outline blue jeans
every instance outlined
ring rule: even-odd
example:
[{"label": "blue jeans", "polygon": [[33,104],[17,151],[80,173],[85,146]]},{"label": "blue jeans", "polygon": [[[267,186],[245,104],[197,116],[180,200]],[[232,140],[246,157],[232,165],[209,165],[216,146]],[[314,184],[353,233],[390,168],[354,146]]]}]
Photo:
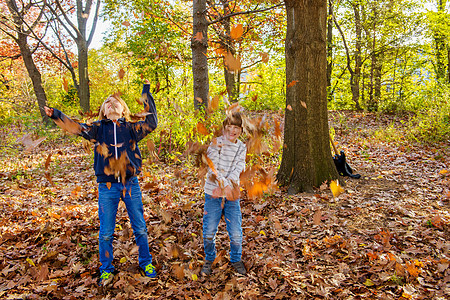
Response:
[{"label": "blue jeans", "polygon": [[222,198],[213,198],[211,195],[205,194],[205,200],[203,220],[203,241],[204,245],[205,259],[213,262],[216,256],[215,239],[219,223],[222,215],[224,215],[226,226],[230,240],[230,261],[233,263],[241,260],[243,235],[242,230],[242,216],[240,206],[240,200],[230,201],[225,198],[224,207],[221,208]]},{"label": "blue jeans", "polygon": [[109,190],[106,183],[99,183],[98,189],[99,193],[98,206],[98,213],[100,222],[99,239],[99,254],[101,266],[100,271],[112,272],[114,268],[112,264],[113,258],[113,235],[115,227],[117,210],[120,199],[124,201],[134,234],[136,243],[139,248],[139,266],[143,268],[152,262],[152,257],[149,251],[146,223],[144,219],[143,210],[142,196],[137,177],[132,177],[126,182],[125,186],[121,183],[111,183]]}]

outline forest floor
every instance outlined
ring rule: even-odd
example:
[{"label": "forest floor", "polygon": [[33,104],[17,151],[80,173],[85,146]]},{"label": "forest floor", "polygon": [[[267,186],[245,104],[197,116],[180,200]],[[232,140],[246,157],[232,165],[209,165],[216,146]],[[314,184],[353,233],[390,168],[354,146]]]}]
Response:
[{"label": "forest floor", "polygon": [[151,251],[158,274],[157,279],[151,280],[140,276],[137,264],[137,251],[124,206],[120,205],[114,244],[114,264],[118,272],[110,289],[97,287],[98,266],[98,236],[97,195],[92,155],[83,150],[80,139],[62,137],[55,141],[46,141],[35,147],[18,138],[26,133],[24,127],[1,128],[0,135],[2,141],[19,139],[15,143],[0,145],[0,299],[384,299],[450,299],[450,171],[450,144],[423,145],[405,141],[402,137],[405,117],[349,112],[331,112],[330,123],[335,129],[335,141],[339,149],[344,149],[349,163],[362,179],[345,179],[344,193],[334,198],[326,182],[313,193],[291,195],[279,190],[249,201],[244,190],[242,197],[243,227],[244,232],[243,259],[248,270],[247,276],[236,275],[228,261],[229,242],[224,223],[220,225],[217,240],[218,257],[211,276],[206,278],[199,275],[203,262],[202,225],[203,203],[201,181],[190,161],[182,157],[175,163],[146,160],[140,177]]}]

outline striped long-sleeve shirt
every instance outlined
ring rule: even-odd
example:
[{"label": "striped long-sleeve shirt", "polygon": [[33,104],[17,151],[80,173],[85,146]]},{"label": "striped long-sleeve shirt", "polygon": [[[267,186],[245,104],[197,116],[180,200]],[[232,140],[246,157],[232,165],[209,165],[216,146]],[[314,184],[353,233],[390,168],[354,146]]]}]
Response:
[{"label": "striped long-sleeve shirt", "polygon": [[233,187],[233,182],[239,186],[239,177],[245,167],[246,150],[246,146],[242,141],[238,140],[234,143],[230,142],[226,137],[220,136],[211,142],[208,148],[207,153],[208,158],[211,160],[217,172],[216,180],[214,180],[213,172],[210,167],[208,170],[204,190],[206,194],[212,195],[214,189],[220,186],[222,188],[229,186]]}]

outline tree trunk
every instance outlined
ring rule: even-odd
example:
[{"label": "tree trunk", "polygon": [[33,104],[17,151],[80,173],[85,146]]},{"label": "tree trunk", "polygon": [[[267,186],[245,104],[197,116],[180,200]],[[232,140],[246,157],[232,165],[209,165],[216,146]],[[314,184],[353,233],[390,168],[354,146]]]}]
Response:
[{"label": "tree trunk", "polygon": [[362,32],[361,18],[360,16],[359,3],[354,3],[356,4],[352,4],[355,18],[355,31],[356,35],[355,48],[355,55],[354,53],[355,63],[354,74],[352,74],[351,87],[352,95],[352,99],[355,104],[356,110],[361,110],[360,101],[359,102],[360,96],[360,82],[362,61],[361,56]]},{"label": "tree trunk", "polygon": [[208,23],[206,19],[206,0],[193,0],[193,37],[191,41],[192,57],[193,84],[194,94],[194,106],[197,111],[202,106],[206,108],[208,104],[209,94],[209,83],[207,59],[207,46],[208,34],[207,36]]},{"label": "tree trunk", "polygon": [[324,181],[339,178],[333,162],[330,148],[327,109],[326,74],[326,26],[327,0],[285,0],[287,16],[287,29],[285,46],[286,68],[286,84],[287,82],[284,139],[282,159],[277,178],[280,185],[289,187],[288,192],[293,193],[312,191],[314,187],[319,187]]},{"label": "tree trunk", "polygon": [[7,0],[7,5],[11,15],[13,18],[14,26],[16,27],[17,35],[15,41],[18,45],[20,50],[23,61],[33,85],[33,87],[37,100],[41,116],[44,122],[47,123],[48,121],[48,117],[45,112],[43,107],[47,105],[47,100],[45,91],[42,85],[42,81],[41,74],[33,60],[32,53],[28,45],[27,39],[28,35],[24,30],[26,30],[26,26],[23,23],[23,15],[26,15],[26,12],[20,10],[15,0]]},{"label": "tree trunk", "polygon": [[79,81],[78,94],[81,108],[85,112],[90,110],[90,93],[88,71],[88,46],[87,41],[86,26],[87,22],[90,12],[92,1],[87,1],[85,9],[83,7],[82,0],[77,0],[77,16],[78,28],[76,40],[77,47],[78,53],[78,67]]},{"label": "tree trunk", "polygon": [[332,88],[331,81],[333,65],[333,31],[332,33],[333,27],[333,22],[332,15],[333,13],[332,0],[328,0],[328,5],[327,26],[327,98],[329,102],[332,100],[332,95],[331,90]]},{"label": "tree trunk", "polygon": [[[238,98],[237,89],[237,85],[236,80],[238,71],[230,71],[224,63],[224,75],[227,93],[230,102],[236,102]],[[231,38],[231,31],[230,18],[224,18],[221,22],[223,26],[224,30],[224,36],[221,38],[223,42],[223,46],[227,53],[231,53],[234,57],[236,54],[234,47],[233,42]],[[228,15],[230,13],[228,5],[230,3],[226,0],[223,3],[223,7],[224,15]]]},{"label": "tree trunk", "polygon": [[78,94],[80,102],[80,105],[83,111],[86,112],[90,110],[90,89],[89,85],[88,66],[88,49],[85,40],[81,39],[77,44],[78,52],[78,63],[79,83]]}]

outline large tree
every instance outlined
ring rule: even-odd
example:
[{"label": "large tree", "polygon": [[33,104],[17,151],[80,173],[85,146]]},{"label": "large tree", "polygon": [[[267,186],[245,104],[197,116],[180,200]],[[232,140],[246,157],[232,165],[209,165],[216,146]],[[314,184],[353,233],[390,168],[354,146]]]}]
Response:
[{"label": "large tree", "polygon": [[286,0],[287,29],[285,46],[286,68],[286,84],[287,82],[284,141],[282,160],[277,178],[281,186],[289,186],[288,193],[294,193],[308,191],[321,185],[324,181],[339,178],[332,159],[329,138],[329,130],[327,116],[326,67],[326,34],[327,0]]}]

